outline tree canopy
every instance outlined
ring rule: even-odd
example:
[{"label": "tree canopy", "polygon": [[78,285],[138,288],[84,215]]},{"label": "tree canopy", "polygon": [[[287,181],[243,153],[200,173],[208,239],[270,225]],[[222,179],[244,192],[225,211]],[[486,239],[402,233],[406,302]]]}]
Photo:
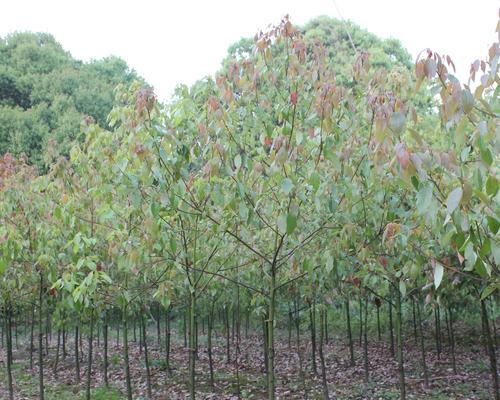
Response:
[{"label": "tree canopy", "polygon": [[[347,83],[352,77],[351,69],[356,57],[356,51],[362,51],[370,54],[370,63],[375,67],[381,67],[389,69],[393,66],[400,66],[410,70],[412,64],[411,57],[409,53],[397,39],[382,39],[351,22],[346,22],[325,16],[320,16],[297,28],[301,33],[307,46],[320,45],[324,48],[328,58],[328,65],[336,74],[338,80],[342,83]],[[223,64],[226,66],[235,60],[239,60],[252,54],[254,43],[253,38],[242,38],[228,48],[228,54]]]},{"label": "tree canopy", "polygon": [[114,89],[119,83],[128,84],[139,78],[122,59],[113,56],[85,63],[75,59],[50,34],[40,33],[18,32],[0,39],[0,154],[11,153],[15,155],[26,154],[30,162],[40,167],[45,166],[52,153],[67,155],[72,142],[79,136],[81,122],[88,117],[104,128],[108,127],[106,119],[114,104]]}]

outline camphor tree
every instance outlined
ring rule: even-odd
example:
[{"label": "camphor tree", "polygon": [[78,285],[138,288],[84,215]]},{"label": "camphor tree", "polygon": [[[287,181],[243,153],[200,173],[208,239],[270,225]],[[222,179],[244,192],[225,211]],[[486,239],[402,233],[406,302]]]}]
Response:
[{"label": "camphor tree", "polygon": [[[318,45],[309,50],[297,31],[285,17],[281,24],[257,37],[255,58],[241,61],[229,66],[226,74],[218,76],[215,83],[208,81],[203,93],[192,93],[196,105],[197,95],[206,97],[203,107],[188,115],[173,114],[174,121],[185,119],[190,130],[178,130],[164,135],[164,140],[174,136],[177,153],[169,162],[173,170],[181,155],[192,165],[176,183],[175,195],[188,205],[191,211],[210,224],[217,233],[239,248],[239,252],[256,261],[250,266],[265,282],[260,292],[266,299],[268,398],[275,398],[274,341],[276,302],[279,291],[292,282],[303,277],[328,260],[328,254],[321,260],[307,257],[321,237],[342,230],[344,212],[355,204],[361,204],[358,176],[366,166],[371,118],[365,118],[364,110],[358,111],[355,89],[348,90],[337,84],[333,73],[326,68],[324,48]],[[361,82],[368,66],[366,55],[360,55],[356,65],[356,73]],[[366,136],[353,134],[364,131]]]}]

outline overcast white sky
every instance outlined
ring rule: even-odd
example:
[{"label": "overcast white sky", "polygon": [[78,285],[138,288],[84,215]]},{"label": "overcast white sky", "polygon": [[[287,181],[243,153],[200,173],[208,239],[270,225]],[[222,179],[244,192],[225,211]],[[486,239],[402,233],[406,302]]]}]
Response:
[{"label": "overcast white sky", "polygon": [[[84,60],[97,59],[113,54],[121,57],[151,84],[162,99],[167,99],[178,83],[190,83],[217,70],[228,46],[243,36],[253,36],[258,29],[279,21],[283,15],[290,14],[293,23],[302,24],[320,14],[339,18],[334,0],[196,0],[120,0],[0,0],[0,37],[15,31],[41,31],[51,33],[74,57]],[[485,58],[487,49],[497,38],[495,30],[498,19],[499,0],[335,0],[344,18],[352,21],[383,38],[392,37],[398,38],[414,57],[423,49],[427,47],[450,54],[461,71],[460,77],[464,79],[471,63],[477,58]]]}]

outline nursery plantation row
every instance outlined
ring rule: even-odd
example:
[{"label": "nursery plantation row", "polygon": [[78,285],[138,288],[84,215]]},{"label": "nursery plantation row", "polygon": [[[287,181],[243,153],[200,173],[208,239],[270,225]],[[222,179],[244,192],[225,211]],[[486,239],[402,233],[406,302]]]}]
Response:
[{"label": "nursery plantation row", "polygon": [[[189,86],[181,85],[167,103],[160,102],[151,88],[118,58],[84,65],[71,60],[50,36],[13,36],[0,40],[0,54],[10,55],[0,67],[0,119],[13,122],[1,138],[0,179],[0,398],[9,399],[500,399],[497,359],[500,275],[499,137],[499,42],[493,43],[484,57],[472,63],[467,82],[458,81],[452,57],[426,48],[414,61],[396,40],[382,40],[349,23],[322,18],[296,28],[286,16],[278,24],[232,46],[218,73]],[[24,54],[50,51],[51,68],[16,74],[16,68],[26,68]],[[81,70],[104,81],[88,86],[75,80]],[[26,139],[34,125],[44,144],[38,147]],[[109,85],[116,85],[113,101],[108,96]],[[72,118],[56,119],[63,108]],[[58,75],[68,83],[59,86]]]}]

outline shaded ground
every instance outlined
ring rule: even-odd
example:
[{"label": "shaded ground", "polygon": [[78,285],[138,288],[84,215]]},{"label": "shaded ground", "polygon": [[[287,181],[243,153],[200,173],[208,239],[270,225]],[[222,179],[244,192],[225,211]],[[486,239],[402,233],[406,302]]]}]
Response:
[{"label": "shaded ground", "polygon": [[[431,380],[430,387],[426,389],[423,385],[420,354],[412,339],[406,342],[405,362],[407,391],[407,399],[491,399],[490,382],[487,359],[478,336],[468,334],[457,344],[457,375],[453,374],[448,345],[444,347],[443,352],[438,360],[432,341],[428,341],[428,363]],[[327,377],[331,399],[397,399],[399,395],[397,383],[397,364],[391,355],[388,343],[372,340],[369,346],[370,370],[370,382],[365,384],[361,349],[356,342],[356,367],[350,367],[348,350],[343,340],[331,339],[325,350]],[[243,337],[238,365],[226,362],[225,337],[219,337],[214,341],[215,387],[210,389],[208,359],[204,337],[200,337],[199,359],[197,363],[197,390],[199,399],[237,399],[237,370],[240,380],[241,399],[265,399],[265,371],[263,367],[262,340],[255,335],[247,338]],[[276,364],[277,380],[277,397],[281,399],[322,399],[321,376],[312,374],[311,349],[308,336],[302,336],[306,396],[303,383],[300,378],[298,357],[294,344],[289,349],[287,337],[283,336],[277,340]],[[173,341],[171,360],[172,374],[168,378],[163,349],[158,349],[156,339],[151,336],[149,342],[154,399],[187,399],[187,354],[181,343]],[[55,358],[55,339],[53,336],[48,358],[44,357],[46,392],[46,400],[84,399],[86,366],[84,359],[81,365],[81,383],[77,385],[72,344],[68,348],[69,353],[65,360],[60,360],[57,379],[51,369]],[[122,349],[112,337],[110,343],[109,389],[104,389],[102,369],[102,344],[98,347],[96,342],[92,380],[94,390],[91,399],[104,400],[124,399],[125,389]],[[37,370],[36,362],[33,370],[29,370],[29,355],[26,344],[19,342],[19,348],[14,350],[14,367],[15,399],[36,399],[38,391]],[[134,399],[146,399],[146,383],[144,363],[138,344],[131,342],[130,347],[131,372],[133,383]],[[0,348],[0,399],[7,399],[5,353]],[[231,344],[232,359],[237,346]],[[321,368],[318,356],[318,372]]]}]

